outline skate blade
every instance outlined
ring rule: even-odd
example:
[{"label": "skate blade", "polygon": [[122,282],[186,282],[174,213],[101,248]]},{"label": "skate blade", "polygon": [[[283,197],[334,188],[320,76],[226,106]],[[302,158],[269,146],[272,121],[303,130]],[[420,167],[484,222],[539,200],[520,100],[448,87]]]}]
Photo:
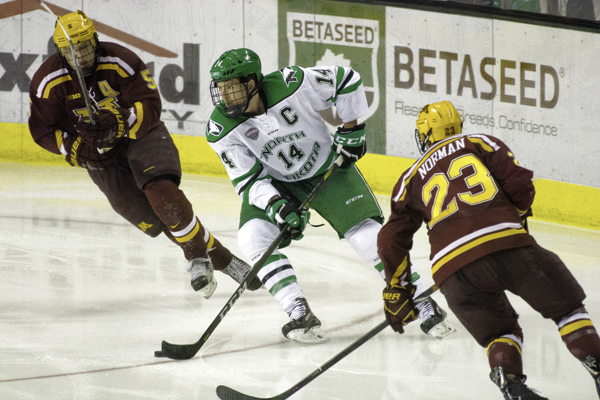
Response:
[{"label": "skate blade", "polygon": [[456,328],[455,328],[449,323],[447,319],[431,328],[429,332],[430,335],[438,339],[442,339],[451,335],[457,332]]},{"label": "skate blade", "polygon": [[314,327],[305,332],[301,329],[293,330],[289,332],[287,337],[292,340],[299,343],[308,344],[316,344],[325,343],[329,341],[330,339],[320,327]]},{"label": "skate blade", "polygon": [[208,284],[203,288],[198,291],[205,299],[208,299],[212,296],[216,289],[217,285],[217,281],[213,279],[213,281]]}]

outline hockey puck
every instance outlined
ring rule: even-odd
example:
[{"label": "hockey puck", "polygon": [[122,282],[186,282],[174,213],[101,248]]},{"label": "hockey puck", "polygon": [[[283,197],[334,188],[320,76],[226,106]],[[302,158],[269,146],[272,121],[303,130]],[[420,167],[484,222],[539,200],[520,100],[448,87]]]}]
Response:
[{"label": "hockey puck", "polygon": [[161,358],[165,357],[164,353],[162,351],[158,350],[159,351],[155,351],[154,356],[155,354],[155,357]]}]

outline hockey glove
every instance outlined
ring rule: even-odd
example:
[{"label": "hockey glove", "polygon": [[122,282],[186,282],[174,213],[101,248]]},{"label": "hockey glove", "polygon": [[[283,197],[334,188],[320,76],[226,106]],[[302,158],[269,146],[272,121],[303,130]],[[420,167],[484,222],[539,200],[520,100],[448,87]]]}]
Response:
[{"label": "hockey glove", "polygon": [[339,127],[334,135],[334,141],[336,145],[336,153],[343,155],[343,163],[340,168],[344,169],[347,168],[365,155],[366,151],[366,141],[365,136],[366,132],[364,123],[350,128]]},{"label": "hockey glove", "polygon": [[130,113],[125,109],[118,107],[112,107],[98,110],[94,115],[95,125],[90,124],[88,120],[80,120],[75,127],[87,145],[100,149],[110,149],[128,132],[127,119]]},{"label": "hockey glove", "polygon": [[102,154],[99,153],[97,148],[89,145],[83,141],[81,137],[74,139],[67,137],[64,141],[64,146],[68,153],[65,160],[72,166],[78,166],[90,170],[103,170],[109,168],[116,163],[115,152],[106,152]]},{"label": "hockey glove", "polygon": [[[266,209],[266,212],[271,221],[278,226],[280,230],[282,230],[289,226],[289,237],[294,240],[299,240],[303,238],[303,232],[310,218],[310,213],[308,210],[302,211],[299,216],[296,209],[291,205],[289,201],[279,196],[274,196],[269,202]],[[289,245],[289,241],[286,243],[281,245],[280,248]]]},{"label": "hockey glove", "polygon": [[418,313],[415,309],[412,298],[416,288],[411,284],[406,287],[388,284],[383,291],[384,311],[387,322],[389,323],[393,330],[401,334],[404,333],[404,326],[418,318]]}]

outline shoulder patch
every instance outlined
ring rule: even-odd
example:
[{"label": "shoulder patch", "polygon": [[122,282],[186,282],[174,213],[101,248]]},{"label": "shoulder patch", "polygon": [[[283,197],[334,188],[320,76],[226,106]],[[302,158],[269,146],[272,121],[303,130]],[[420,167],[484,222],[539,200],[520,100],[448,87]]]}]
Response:
[{"label": "shoulder patch", "polygon": [[300,68],[296,66],[288,66],[267,75],[265,77],[263,81],[262,88],[267,97],[268,105],[269,108],[277,104],[292,95],[301,87],[304,77],[304,71]]},{"label": "shoulder patch", "polygon": [[290,84],[290,83],[294,83],[299,81],[298,80],[296,76],[295,78],[296,72],[293,68],[289,67],[285,67],[279,70],[279,71],[283,77],[283,79],[287,87],[289,88]]},{"label": "shoulder patch", "polygon": [[223,126],[219,124],[211,119],[209,119],[206,129],[206,135],[220,136],[223,131]]},{"label": "shoulder patch", "polygon": [[227,135],[231,131],[236,128],[239,124],[243,123],[248,118],[244,117],[232,118],[228,118],[224,116],[216,109],[214,109],[208,121],[205,134],[208,142],[210,143],[214,143],[218,141]]}]

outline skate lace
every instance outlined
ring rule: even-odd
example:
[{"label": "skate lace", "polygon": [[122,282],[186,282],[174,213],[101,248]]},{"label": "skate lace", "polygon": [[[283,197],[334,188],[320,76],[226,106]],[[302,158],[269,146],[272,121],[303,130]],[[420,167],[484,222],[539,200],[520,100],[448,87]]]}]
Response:
[{"label": "skate lace", "polygon": [[234,256],[233,256],[232,260],[229,264],[223,271],[223,272],[231,277],[239,283],[241,283],[250,271],[251,270],[250,266],[240,259]]},{"label": "skate lace", "polygon": [[190,266],[187,271],[191,273],[192,280],[200,276],[208,274],[211,260],[208,258],[197,258],[190,261]]},{"label": "skate lace", "polygon": [[296,302],[292,310],[289,314],[290,320],[298,320],[305,316],[307,312],[305,305],[300,300],[296,300]]},{"label": "skate lace", "polygon": [[419,318],[422,322],[423,321],[432,317],[435,315],[435,310],[433,305],[430,301],[426,300],[424,300],[416,305],[416,307],[419,311]]}]

